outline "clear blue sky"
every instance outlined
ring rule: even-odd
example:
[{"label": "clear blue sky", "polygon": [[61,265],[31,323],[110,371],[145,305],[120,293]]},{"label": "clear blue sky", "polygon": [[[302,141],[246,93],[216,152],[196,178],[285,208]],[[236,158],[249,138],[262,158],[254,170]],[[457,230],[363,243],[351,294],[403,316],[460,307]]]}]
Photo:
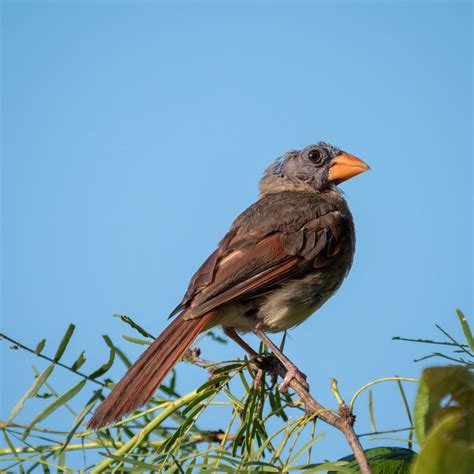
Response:
[{"label": "clear blue sky", "polygon": [[[302,326],[290,333],[286,352],[306,372],[314,391],[324,403],[333,404],[327,378],[336,376],[347,399],[359,387],[374,378],[393,375],[417,376],[423,366],[411,361],[430,349],[391,341],[392,336],[438,337],[435,322],[459,335],[454,310],[459,306],[472,316],[472,7],[470,3],[264,3],[66,2],[4,2],[2,31],[3,279],[2,331],[32,346],[47,334],[50,353],[70,321],[78,325],[67,362],[86,348],[89,370],[105,360],[107,351],[99,335],[108,333],[118,342],[126,327],[110,315],[125,312],[153,333],[164,329],[168,312],[178,303],[192,274],[224,234],[235,216],[257,198],[257,183],[265,167],[284,152],[324,139],[367,161],[373,170],[342,185],[356,221],[358,242],[353,270],[336,296]],[[2,345],[2,420],[31,382],[30,356]],[[405,425],[402,406],[395,386],[375,388],[375,407],[381,429]],[[240,356],[242,350],[231,343],[226,348],[209,340],[202,345],[204,357],[215,360]],[[205,380],[202,371],[182,364],[180,388],[184,391]],[[321,457],[334,458],[349,451],[337,434],[321,448]],[[370,431],[364,399],[360,406],[358,431]],[[55,375],[56,385],[66,387],[72,379],[58,370]],[[122,345],[133,358],[141,349],[123,341]],[[209,427],[220,428],[221,419],[208,419]],[[25,417],[34,413],[34,402],[26,408]]]}]

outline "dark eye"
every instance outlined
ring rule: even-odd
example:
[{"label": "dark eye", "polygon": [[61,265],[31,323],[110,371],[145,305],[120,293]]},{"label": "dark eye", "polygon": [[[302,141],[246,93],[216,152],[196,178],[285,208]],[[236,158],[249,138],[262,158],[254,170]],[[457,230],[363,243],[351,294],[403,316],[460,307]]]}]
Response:
[{"label": "dark eye", "polygon": [[308,158],[314,163],[318,165],[321,164],[324,158],[324,157],[323,153],[319,150],[317,149],[313,149],[315,150],[311,150],[308,154]]}]

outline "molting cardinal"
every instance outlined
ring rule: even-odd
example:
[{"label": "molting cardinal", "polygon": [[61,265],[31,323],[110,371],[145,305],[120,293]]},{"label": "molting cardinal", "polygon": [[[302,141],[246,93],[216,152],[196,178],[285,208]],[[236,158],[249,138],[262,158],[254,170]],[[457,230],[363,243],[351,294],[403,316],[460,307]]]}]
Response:
[{"label": "molting cardinal", "polygon": [[288,371],[279,389],[285,389],[294,377],[305,383],[304,376],[269,339],[266,333],[285,331],[301,323],[326,302],[337,290],[350,269],[354,255],[355,239],[353,220],[347,204],[337,187],[340,183],[369,169],[363,161],[328,144],[321,142],[298,151],[289,151],[269,167],[260,182],[260,199],[241,214],[216,249],[196,272],[182,301],[172,313],[175,319],[141,356],[97,409],[90,422],[89,427],[97,428],[111,423],[144,404],[152,395],[172,368],[183,356],[198,334],[215,326],[221,326],[226,334],[254,356],[255,352],[238,336],[238,332],[253,332],[268,345]]}]

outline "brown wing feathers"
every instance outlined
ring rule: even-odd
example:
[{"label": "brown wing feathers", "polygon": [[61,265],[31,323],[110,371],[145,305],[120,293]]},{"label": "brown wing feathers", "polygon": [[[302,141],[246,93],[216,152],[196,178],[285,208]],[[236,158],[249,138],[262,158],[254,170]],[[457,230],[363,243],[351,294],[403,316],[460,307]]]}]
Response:
[{"label": "brown wing feathers", "polygon": [[118,420],[125,414],[129,413],[144,404],[150,398],[177,361],[181,358],[197,336],[211,320],[215,313],[210,312],[198,319],[186,320],[181,315],[175,319],[141,356],[112,391],[100,405],[89,422],[89,427],[98,428]]},{"label": "brown wing feathers", "polygon": [[235,300],[249,298],[255,294],[270,290],[286,279],[290,279],[313,269],[328,266],[346,245],[344,234],[345,219],[337,210],[321,214],[303,223],[298,222],[284,228],[262,229],[254,222],[253,231],[244,229],[237,224],[225,237],[218,248],[207,260],[194,276],[183,300],[172,314],[181,313],[141,356],[98,408],[88,426],[95,428],[111,423],[144,404],[152,395],[175,364],[180,359],[199,333],[206,328],[221,306]]}]

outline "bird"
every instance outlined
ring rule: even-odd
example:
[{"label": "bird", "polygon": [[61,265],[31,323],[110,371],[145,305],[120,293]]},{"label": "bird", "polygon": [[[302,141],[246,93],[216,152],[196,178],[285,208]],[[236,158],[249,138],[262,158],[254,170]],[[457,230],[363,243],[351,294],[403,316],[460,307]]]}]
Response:
[{"label": "bird", "polygon": [[346,201],[338,186],[343,182],[370,169],[364,161],[324,141],[300,149],[286,152],[266,169],[260,181],[258,200],[237,217],[215,250],[195,273],[182,300],[169,316],[173,320],[145,351],[97,408],[88,424],[90,428],[97,429],[115,422],[147,402],[174,366],[185,354],[199,334],[218,326],[253,357],[258,355],[238,334],[254,333],[265,343],[288,371],[278,389],[285,391],[293,377],[306,385],[306,378],[273,342],[267,334],[283,332],[300,324],[323,305],[338,289],[351,268],[355,249],[355,234],[353,218]]}]

